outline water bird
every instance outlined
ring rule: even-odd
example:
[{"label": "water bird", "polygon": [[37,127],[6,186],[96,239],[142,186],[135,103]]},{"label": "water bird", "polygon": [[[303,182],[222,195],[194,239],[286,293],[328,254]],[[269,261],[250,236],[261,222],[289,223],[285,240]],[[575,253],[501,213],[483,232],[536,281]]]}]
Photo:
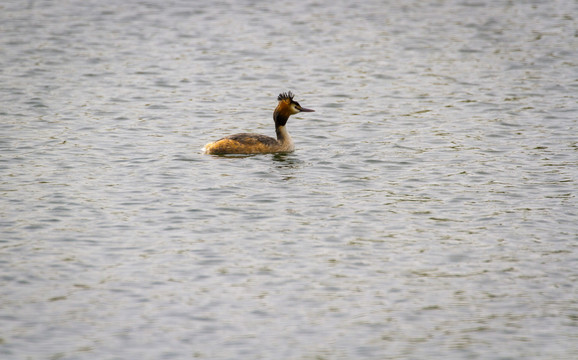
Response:
[{"label": "water bird", "polygon": [[205,145],[203,151],[207,154],[223,155],[224,154],[247,154],[270,153],[292,152],[294,149],[294,144],[286,128],[286,124],[290,116],[303,112],[314,112],[314,110],[301,107],[299,103],[294,100],[294,95],[291,91],[277,95],[278,104],[273,113],[273,117],[275,124],[276,139],[268,136],[252,133],[242,133],[231,135]]}]

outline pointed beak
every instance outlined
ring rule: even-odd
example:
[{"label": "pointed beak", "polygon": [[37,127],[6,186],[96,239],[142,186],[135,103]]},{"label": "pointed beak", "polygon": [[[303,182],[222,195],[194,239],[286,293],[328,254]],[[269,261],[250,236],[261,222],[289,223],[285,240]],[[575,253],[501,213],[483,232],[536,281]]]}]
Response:
[{"label": "pointed beak", "polygon": [[300,107],[297,109],[301,111],[299,112],[313,112],[316,110],[304,108],[302,107]]}]

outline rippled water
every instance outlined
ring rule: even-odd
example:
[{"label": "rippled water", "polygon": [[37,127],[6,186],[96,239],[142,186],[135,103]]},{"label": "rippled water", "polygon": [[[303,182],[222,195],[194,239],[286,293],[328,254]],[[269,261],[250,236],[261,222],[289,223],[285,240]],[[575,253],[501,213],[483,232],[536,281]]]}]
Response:
[{"label": "rippled water", "polygon": [[[574,1],[420,1],[400,2],[296,1],[281,3],[249,1],[7,1],[0,3],[0,358],[10,359],[573,359],[578,351],[578,237],[576,187],[578,142],[578,4]],[[292,117],[288,125],[297,147],[294,154],[220,157],[201,154],[203,144],[235,132],[273,133],[272,113],[278,92],[295,91],[298,102],[317,111]]]}]

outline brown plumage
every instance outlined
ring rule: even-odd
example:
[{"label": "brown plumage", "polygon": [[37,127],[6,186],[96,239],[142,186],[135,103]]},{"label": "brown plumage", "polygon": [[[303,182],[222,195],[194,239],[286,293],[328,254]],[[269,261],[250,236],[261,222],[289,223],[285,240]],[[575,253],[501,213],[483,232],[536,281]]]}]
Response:
[{"label": "brown plumage", "polygon": [[277,139],[263,135],[251,133],[242,133],[231,135],[208,144],[203,149],[205,153],[218,155],[227,154],[247,154],[266,153],[289,152],[294,151],[294,146],[291,138],[285,127],[290,116],[302,112],[313,112],[314,110],[308,109],[301,107],[299,103],[293,100],[294,95],[291,92],[278,94],[278,104],[273,114],[275,125],[276,135]]}]

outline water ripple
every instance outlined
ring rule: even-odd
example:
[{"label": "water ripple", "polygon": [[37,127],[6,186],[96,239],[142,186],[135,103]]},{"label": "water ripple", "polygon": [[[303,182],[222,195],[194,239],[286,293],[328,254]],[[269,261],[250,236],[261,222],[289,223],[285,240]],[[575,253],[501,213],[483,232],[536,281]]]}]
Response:
[{"label": "water ripple", "polygon": [[[242,0],[200,4],[179,0],[117,3],[108,0],[91,3],[72,1],[67,3],[9,2],[1,6],[0,141],[1,310],[1,358],[204,358],[208,359],[335,358],[399,359],[416,358],[571,358],[578,350],[575,345],[576,215],[576,97],[574,93],[577,40],[573,21],[577,6],[568,2],[414,2],[397,4],[293,1],[290,7]],[[278,92],[291,90],[316,113],[292,116],[288,126],[297,148],[290,154],[212,157],[199,153],[205,143],[234,132],[256,132],[274,135],[272,112]]]}]

